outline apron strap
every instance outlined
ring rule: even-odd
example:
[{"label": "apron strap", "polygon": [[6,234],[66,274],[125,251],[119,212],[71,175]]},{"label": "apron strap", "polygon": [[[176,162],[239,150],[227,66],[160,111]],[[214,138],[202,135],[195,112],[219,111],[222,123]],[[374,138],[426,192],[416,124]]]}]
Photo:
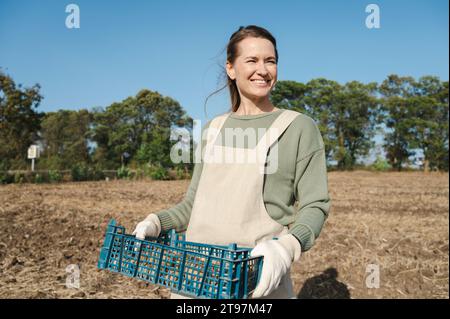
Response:
[{"label": "apron strap", "polygon": [[[275,120],[269,128],[265,133],[258,143],[255,148],[256,152],[261,156],[265,157],[269,149],[278,139],[292,122],[300,113],[295,111],[289,110],[284,110]],[[208,152],[210,155],[212,146],[214,145],[223,125],[232,112],[228,112],[218,116],[212,120],[209,126],[207,131],[206,144],[204,152]],[[263,165],[265,160],[260,163]],[[203,158],[205,153],[203,153],[202,158]]]},{"label": "apron strap", "polygon": [[261,153],[266,154],[269,149],[275,141],[277,141],[287,128],[300,113],[295,111],[289,110],[284,110],[275,120],[260,140],[257,145],[258,152],[263,152]]},{"label": "apron strap", "polygon": [[210,152],[211,147],[216,143],[216,140],[220,132],[220,131],[226,120],[231,113],[232,112],[228,112],[218,116],[211,120],[210,124],[207,129],[206,134],[206,140],[205,149],[203,150],[202,159],[204,156],[205,152]]}]

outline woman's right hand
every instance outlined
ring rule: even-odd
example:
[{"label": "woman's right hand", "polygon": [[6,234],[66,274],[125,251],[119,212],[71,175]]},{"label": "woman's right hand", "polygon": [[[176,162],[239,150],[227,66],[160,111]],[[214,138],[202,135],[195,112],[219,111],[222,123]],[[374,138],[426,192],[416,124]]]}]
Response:
[{"label": "woman's right hand", "polygon": [[160,235],[161,229],[161,224],[159,219],[156,214],[151,214],[144,220],[138,223],[135,229],[132,234],[136,236],[136,238],[143,240],[147,237],[157,237]]}]

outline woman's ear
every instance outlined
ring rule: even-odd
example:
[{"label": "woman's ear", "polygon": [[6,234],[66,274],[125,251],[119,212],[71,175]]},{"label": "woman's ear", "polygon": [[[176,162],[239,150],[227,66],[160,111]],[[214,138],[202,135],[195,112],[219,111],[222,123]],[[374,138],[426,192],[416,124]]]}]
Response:
[{"label": "woman's ear", "polygon": [[232,62],[231,64],[228,60],[226,63],[226,71],[228,76],[231,80],[235,80],[236,76],[235,75],[235,71],[233,67]]}]

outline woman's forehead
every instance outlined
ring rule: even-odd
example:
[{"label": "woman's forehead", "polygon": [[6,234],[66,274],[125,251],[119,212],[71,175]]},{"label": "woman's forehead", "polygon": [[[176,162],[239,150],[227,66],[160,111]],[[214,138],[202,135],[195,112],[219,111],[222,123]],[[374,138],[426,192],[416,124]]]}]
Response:
[{"label": "woman's forehead", "polygon": [[252,56],[264,56],[266,57],[271,56],[275,57],[275,49],[273,45],[269,40],[262,38],[249,37],[244,39],[238,43],[238,55],[243,57]]}]

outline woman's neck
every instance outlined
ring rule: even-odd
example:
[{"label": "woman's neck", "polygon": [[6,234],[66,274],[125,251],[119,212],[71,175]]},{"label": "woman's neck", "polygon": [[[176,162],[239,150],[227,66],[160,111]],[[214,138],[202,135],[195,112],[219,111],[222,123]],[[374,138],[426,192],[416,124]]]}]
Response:
[{"label": "woman's neck", "polygon": [[260,103],[245,99],[241,99],[241,102],[238,108],[234,113],[237,115],[255,115],[264,113],[273,112],[278,110],[268,99],[264,101],[260,102]]}]

